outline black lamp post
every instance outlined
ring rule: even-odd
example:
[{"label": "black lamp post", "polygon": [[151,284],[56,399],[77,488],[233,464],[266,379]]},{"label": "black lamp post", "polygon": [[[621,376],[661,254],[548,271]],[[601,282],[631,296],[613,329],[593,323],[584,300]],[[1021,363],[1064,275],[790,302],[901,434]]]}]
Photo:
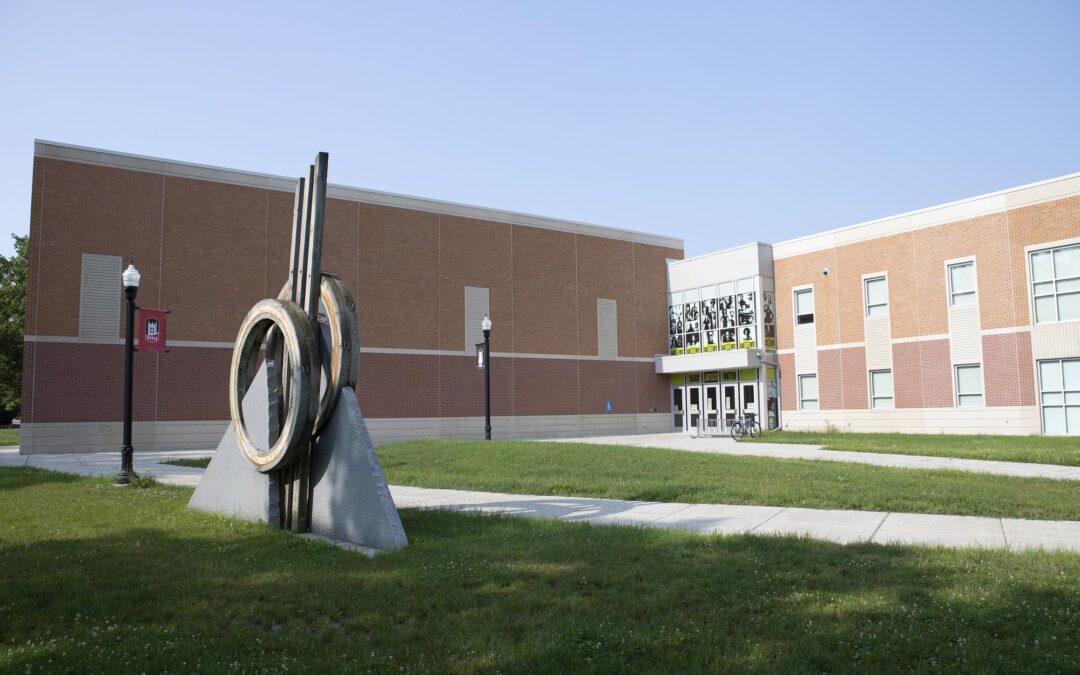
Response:
[{"label": "black lamp post", "polygon": [[132,262],[122,275],[125,296],[127,300],[126,333],[125,344],[124,403],[122,462],[121,469],[116,481],[117,485],[127,485],[131,477],[138,478],[133,468],[132,421],[133,354],[134,350],[135,314],[136,307],[134,303],[141,277],[138,271]]},{"label": "black lamp post", "polygon": [[490,387],[490,338],[492,323],[486,314],[481,324],[484,336],[484,354],[485,406],[485,439],[491,441]]}]

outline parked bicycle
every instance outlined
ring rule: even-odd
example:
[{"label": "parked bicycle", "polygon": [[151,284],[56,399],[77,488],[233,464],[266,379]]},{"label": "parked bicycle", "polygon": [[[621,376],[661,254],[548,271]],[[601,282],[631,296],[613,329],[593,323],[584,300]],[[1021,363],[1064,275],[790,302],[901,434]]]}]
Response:
[{"label": "parked bicycle", "polygon": [[736,440],[747,437],[753,438],[759,436],[762,430],[755,413],[746,413],[745,416],[736,418],[731,422],[730,431],[732,438]]}]

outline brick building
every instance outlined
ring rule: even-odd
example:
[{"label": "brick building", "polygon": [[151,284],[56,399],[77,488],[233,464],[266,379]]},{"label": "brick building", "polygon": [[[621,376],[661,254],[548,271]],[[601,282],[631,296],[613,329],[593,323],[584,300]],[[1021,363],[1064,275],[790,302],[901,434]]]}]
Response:
[{"label": "brick building", "polygon": [[[1080,174],[770,245],[755,243],[685,260],[680,239],[340,186],[329,187],[323,269],[341,275],[356,298],[361,326],[361,406],[376,441],[428,436],[482,436],[482,382],[473,353],[485,312],[492,318],[492,388],[496,438],[712,429],[721,432],[729,419],[751,411],[769,425],[797,429],[1080,434]],[[120,265],[134,258],[143,276],[137,303],[169,310],[169,353],[135,356],[135,446],[141,448],[213,448],[227,424],[226,386],[235,331],[252,303],[276,295],[285,278],[294,180],[40,141],[35,146],[23,393],[23,453],[118,449],[120,439],[122,348]]]},{"label": "brick building", "polygon": [[[648,431],[670,425],[668,383],[654,369],[654,354],[665,350],[666,259],[682,258],[682,240],[628,231],[332,185],[328,190],[323,269],[343,277],[356,299],[361,327],[360,404],[376,441],[423,436],[475,437],[483,433],[483,374],[476,369],[475,343],[482,341],[480,322],[487,312],[492,319],[492,410],[495,435],[502,438]],[[256,301],[277,295],[286,277],[295,180],[38,141],[35,147],[22,413],[22,452],[116,450],[121,432],[123,346],[121,265],[133,258],[142,274],[138,305],[169,310],[167,354],[135,354],[134,442],[139,449],[215,447],[228,422],[226,390],[233,343],[242,318]]]}]

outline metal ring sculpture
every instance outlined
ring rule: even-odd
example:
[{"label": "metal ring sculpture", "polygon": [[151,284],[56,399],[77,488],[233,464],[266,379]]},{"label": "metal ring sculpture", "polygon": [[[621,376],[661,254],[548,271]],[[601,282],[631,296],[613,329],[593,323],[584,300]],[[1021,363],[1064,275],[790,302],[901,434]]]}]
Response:
[{"label": "metal ring sculpture", "polygon": [[[230,381],[230,413],[239,444],[245,455],[260,472],[268,472],[286,466],[295,460],[295,451],[303,438],[311,433],[317,410],[317,400],[310,394],[314,375],[319,367],[319,357],[313,328],[304,312],[296,303],[287,300],[265,299],[253,306],[243,321],[233,353]],[[292,395],[288,397],[283,428],[275,442],[265,451],[259,449],[251,438],[244,422],[242,403],[259,366],[261,346],[272,327],[281,332],[292,383]]]},{"label": "metal ring sculpture", "polygon": [[[355,304],[344,283],[334,275],[322,274],[320,296],[330,330],[329,377],[320,397],[318,393],[321,371],[316,331],[299,305],[289,300],[290,284],[286,284],[277,298],[262,300],[250,310],[241,327],[233,354],[230,382],[230,410],[232,422],[242,451],[258,470],[265,473],[285,468],[296,460],[296,450],[306,435],[314,437],[320,433],[335,409],[342,387],[356,385],[359,371],[359,330]],[[249,434],[243,419],[242,401],[259,366],[261,347],[271,330],[279,331],[283,338],[283,359],[291,385],[286,400],[286,413],[283,427],[276,441],[265,451],[258,448]]]},{"label": "metal ring sculpture", "polygon": [[[322,393],[312,435],[319,435],[333,411],[343,386],[356,386],[359,372],[359,329],[355,303],[343,281],[335,275],[323,273],[321,278],[320,299],[325,310],[331,335],[329,381]],[[289,298],[291,284],[286,282],[277,299],[282,300]]]}]

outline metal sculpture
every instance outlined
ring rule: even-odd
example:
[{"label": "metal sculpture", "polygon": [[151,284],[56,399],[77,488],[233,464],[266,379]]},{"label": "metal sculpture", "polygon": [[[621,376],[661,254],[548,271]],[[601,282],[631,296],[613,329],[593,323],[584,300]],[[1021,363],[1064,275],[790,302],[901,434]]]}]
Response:
[{"label": "metal sculpture", "polygon": [[289,277],[277,298],[261,300],[253,306],[241,324],[233,353],[229,383],[229,401],[231,424],[190,503],[193,508],[260,520],[297,532],[311,532],[377,549],[398,548],[407,542],[356,400],[360,350],[359,327],[355,302],[341,278],[321,272],[328,155],[320,152],[304,177],[298,180],[294,205]]}]

